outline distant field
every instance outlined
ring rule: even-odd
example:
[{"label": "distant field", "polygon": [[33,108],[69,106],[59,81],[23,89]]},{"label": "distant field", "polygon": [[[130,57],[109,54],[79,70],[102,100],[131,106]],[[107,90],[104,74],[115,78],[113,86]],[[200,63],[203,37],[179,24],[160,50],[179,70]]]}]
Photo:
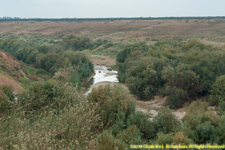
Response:
[{"label": "distant field", "polygon": [[104,38],[115,41],[145,41],[150,44],[158,40],[182,39],[197,38],[206,43],[215,44],[223,44],[225,41],[225,19],[200,20],[194,19],[196,20],[134,20],[128,21],[124,20],[118,21],[112,21],[72,22],[24,22],[20,21],[14,22],[0,22],[0,33],[2,37],[10,35],[16,35],[28,37],[34,37],[32,36],[40,37],[44,36],[49,37],[53,37],[61,35],[70,34],[75,34],[84,35],[88,36],[93,39]]}]

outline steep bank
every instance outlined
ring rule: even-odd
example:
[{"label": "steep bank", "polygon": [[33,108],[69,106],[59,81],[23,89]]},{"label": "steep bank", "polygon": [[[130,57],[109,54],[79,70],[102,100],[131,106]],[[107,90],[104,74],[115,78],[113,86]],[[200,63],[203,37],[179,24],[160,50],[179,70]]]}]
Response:
[{"label": "steep bank", "polygon": [[6,53],[0,50],[0,81],[0,85],[4,85],[11,86],[13,87],[14,93],[18,93],[19,91],[23,90],[23,88],[20,81],[21,81],[21,78],[26,76],[26,73],[23,68],[23,65],[12,57]]}]

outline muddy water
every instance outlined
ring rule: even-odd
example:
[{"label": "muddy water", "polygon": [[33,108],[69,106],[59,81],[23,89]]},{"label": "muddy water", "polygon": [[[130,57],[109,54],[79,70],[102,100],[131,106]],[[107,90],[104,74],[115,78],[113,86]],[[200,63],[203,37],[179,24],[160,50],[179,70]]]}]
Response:
[{"label": "muddy water", "polygon": [[110,68],[105,66],[96,66],[94,67],[95,71],[95,74],[93,78],[93,83],[90,87],[89,90],[84,94],[87,95],[92,92],[92,88],[95,88],[99,86],[99,85],[114,84],[119,82],[117,78],[117,74],[118,72],[114,70],[110,70]]}]

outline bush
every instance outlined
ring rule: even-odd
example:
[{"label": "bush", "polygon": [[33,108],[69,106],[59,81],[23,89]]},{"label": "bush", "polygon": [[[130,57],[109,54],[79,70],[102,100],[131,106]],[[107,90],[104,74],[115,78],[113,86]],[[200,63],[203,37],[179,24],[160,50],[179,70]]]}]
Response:
[{"label": "bush", "polygon": [[183,119],[183,123],[184,127],[183,131],[185,134],[186,135],[196,143],[199,144],[212,143],[216,143],[218,142],[218,138],[217,133],[219,136],[218,131],[218,129],[217,128],[219,124],[219,116],[213,112],[207,110],[207,103],[199,101],[197,101],[191,106],[190,106],[184,118]]},{"label": "bush", "polygon": [[[1,118],[0,121],[1,126],[0,127],[0,149],[78,149],[82,150],[91,149],[92,142],[97,140],[97,136],[102,128],[102,124],[99,116],[95,115],[95,113],[97,106],[96,104],[90,103],[83,101],[83,102],[75,105],[71,105],[67,108],[62,109],[57,116],[54,111],[42,112],[40,115],[34,114],[33,118],[39,118],[33,120],[29,119],[25,119],[26,117],[25,112],[16,112],[12,114],[4,119]],[[43,115],[45,117],[39,117]]]},{"label": "bush", "polygon": [[211,94],[209,100],[212,105],[214,105],[218,106],[219,104],[220,103],[225,102],[225,75],[221,76],[219,76],[216,80],[212,87]]},{"label": "bush", "polygon": [[117,149],[120,150],[124,150],[128,148],[128,145],[121,141],[123,140],[119,139],[116,139],[109,131],[105,131],[99,135],[98,140],[98,149],[101,150],[113,150]]},{"label": "bush", "polygon": [[155,133],[153,124],[149,119],[150,116],[146,114],[139,112],[134,113],[136,114],[130,114],[132,115],[128,116],[127,121],[127,127],[134,125],[136,125],[143,135],[141,136],[147,141],[151,139],[155,138],[156,134]]},{"label": "bush", "polygon": [[169,108],[165,108],[165,109],[160,110],[159,114],[155,117],[153,121],[154,125],[154,129],[156,133],[161,132],[162,132],[166,134],[173,132],[171,133],[173,133],[180,130],[181,125],[179,121],[174,117],[176,116],[174,116]]},{"label": "bush", "polygon": [[133,144],[142,144],[141,135],[141,133],[138,128],[134,125],[129,127],[125,130],[124,130],[121,132],[116,136],[117,138],[122,140],[125,143],[130,145]]},{"label": "bush", "polygon": [[73,85],[74,86],[76,86],[81,87],[82,83],[81,84],[81,79],[79,73],[71,66],[69,67],[60,68],[57,72],[54,73],[53,79],[57,80],[59,83],[64,84],[66,83],[70,84],[69,83]]},{"label": "bush", "polygon": [[224,127],[225,121],[225,114],[223,114],[219,119],[218,130],[217,134],[218,132],[219,141],[216,143],[220,144],[224,144],[225,142],[225,131],[224,133],[225,129],[225,125]]},{"label": "bush", "polygon": [[35,81],[39,81],[39,79],[37,75],[30,75],[29,77],[30,79]]},{"label": "bush", "polygon": [[165,148],[167,144],[172,144],[173,138],[173,134],[169,133],[171,134],[167,134],[159,133],[158,135],[157,133],[157,138],[155,142],[155,144],[159,145],[163,145]]},{"label": "bush", "polygon": [[218,114],[219,114],[221,115],[225,113],[225,102],[222,102],[218,105],[217,110]]},{"label": "bush", "polygon": [[185,136],[183,132],[179,132],[175,134],[173,138],[172,144],[175,145],[189,145],[193,143],[193,141],[187,137]]},{"label": "bush", "polygon": [[91,48],[93,46],[90,39],[86,37],[77,36],[71,35],[67,36],[64,40],[64,41],[66,45],[67,46],[73,48],[73,50],[81,50]]},{"label": "bush", "polygon": [[199,124],[196,128],[195,133],[195,137],[194,141],[198,144],[205,144],[210,143],[212,144],[217,141],[216,136],[217,136],[217,132],[215,127],[209,122],[205,122],[204,124]]},{"label": "bush", "polygon": [[168,95],[167,101],[167,105],[171,108],[176,109],[182,107],[186,100],[186,92],[184,90],[174,87],[172,88],[167,88],[167,93],[168,91],[167,95]]},{"label": "bush", "polygon": [[76,91],[76,89],[66,85],[62,85],[57,82],[53,80],[50,80],[46,82],[37,82],[32,84],[30,88],[26,91],[23,92],[18,95],[18,101],[19,103],[25,110],[34,112],[38,110],[45,110],[50,108],[53,109],[57,109],[59,110],[72,103],[72,102],[75,103],[78,95],[76,92],[72,93],[68,93],[72,90]]},{"label": "bush", "polygon": [[0,114],[2,114],[6,112],[9,108],[10,104],[9,98],[7,96],[1,89],[0,92]]},{"label": "bush", "polygon": [[0,90],[2,90],[2,91],[8,98],[12,103],[15,99],[15,96],[13,92],[13,87],[11,86],[0,86]]},{"label": "bush", "polygon": [[98,112],[101,117],[103,121],[105,129],[110,127],[116,122],[118,113],[119,112],[121,111],[125,113],[125,116],[127,116],[135,111],[135,103],[128,90],[119,85],[109,86],[111,85],[107,85],[105,86],[100,86],[96,89],[93,89],[91,93],[88,95],[87,100],[91,102],[95,102],[95,103],[99,104],[100,108],[98,111]]},{"label": "bush", "polygon": [[129,85],[128,86],[131,92],[132,93],[138,96],[140,99],[145,100],[153,98],[153,97],[156,93],[159,87],[159,81],[157,76],[157,72],[153,69],[153,64],[145,62],[148,60],[144,59],[142,60],[141,60],[136,64],[132,66],[132,69],[131,67],[128,73],[127,71],[125,83]]}]

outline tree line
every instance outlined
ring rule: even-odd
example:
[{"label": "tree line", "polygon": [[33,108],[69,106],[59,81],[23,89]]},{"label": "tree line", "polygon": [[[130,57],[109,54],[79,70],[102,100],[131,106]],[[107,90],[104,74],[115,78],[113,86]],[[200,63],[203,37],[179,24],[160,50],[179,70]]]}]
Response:
[{"label": "tree line", "polygon": [[127,18],[123,17],[117,18],[28,18],[10,17],[6,17],[0,18],[0,22],[7,21],[49,21],[58,22],[62,21],[71,22],[75,22],[92,21],[108,21],[125,20],[190,20],[195,19],[199,20],[206,19],[225,19],[225,17],[223,16],[208,16],[204,17],[131,17]]}]

